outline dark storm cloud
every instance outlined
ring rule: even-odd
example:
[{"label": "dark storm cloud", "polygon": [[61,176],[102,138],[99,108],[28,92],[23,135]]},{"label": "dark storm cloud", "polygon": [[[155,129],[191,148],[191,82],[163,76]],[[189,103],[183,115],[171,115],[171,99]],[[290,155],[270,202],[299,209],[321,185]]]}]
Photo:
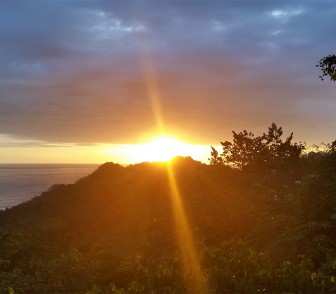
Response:
[{"label": "dark storm cloud", "polygon": [[[328,138],[328,133],[336,126],[332,118],[336,108],[332,84],[319,82],[315,63],[336,48],[336,41],[334,37],[336,5],[333,1],[292,1],[1,1],[0,7],[0,133],[21,137],[53,142],[68,142],[91,143],[97,142],[132,143],[142,134],[156,129],[144,76],[144,63],[149,62],[155,71],[160,92],[164,119],[168,129],[175,129],[198,142],[213,143],[230,134],[231,129],[239,130],[250,127],[254,130],[264,129],[270,122],[275,121],[313,139]],[[310,131],[304,130],[310,124]]]}]

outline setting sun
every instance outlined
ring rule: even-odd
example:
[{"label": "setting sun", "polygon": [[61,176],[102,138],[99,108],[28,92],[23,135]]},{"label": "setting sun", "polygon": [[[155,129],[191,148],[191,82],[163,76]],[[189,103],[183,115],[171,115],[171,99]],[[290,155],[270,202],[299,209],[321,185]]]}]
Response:
[{"label": "setting sun", "polygon": [[140,145],[138,145],[136,155],[137,161],[156,161],[163,162],[171,160],[173,157],[181,155],[186,157],[191,150],[190,145],[189,145],[176,138],[167,136],[161,136],[152,140],[147,143]]},{"label": "setting sun", "polygon": [[182,156],[186,157],[189,156],[196,160],[206,163],[210,153],[210,149],[209,145],[198,145],[187,143],[187,142],[172,136],[160,136],[145,140],[143,144],[126,144],[102,145],[96,146],[95,156],[101,161],[111,161],[123,164],[146,162],[166,162],[177,156]]}]

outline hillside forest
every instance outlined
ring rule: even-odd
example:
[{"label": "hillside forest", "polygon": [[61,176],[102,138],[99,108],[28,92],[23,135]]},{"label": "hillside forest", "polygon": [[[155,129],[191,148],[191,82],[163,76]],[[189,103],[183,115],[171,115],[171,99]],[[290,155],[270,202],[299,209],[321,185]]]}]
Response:
[{"label": "hillside forest", "polygon": [[221,150],[209,146],[209,164],[204,164],[187,157],[178,157],[168,163],[145,163],[123,166],[111,162],[101,165],[96,171],[72,184],[56,184],[40,195],[27,202],[0,212],[0,293],[85,293],[89,294],[168,293],[336,293],[336,141],[318,148],[308,148],[302,143],[293,141],[293,133],[284,137],[282,128],[273,123],[264,134],[256,135],[248,131],[234,132],[232,141],[221,142]]}]

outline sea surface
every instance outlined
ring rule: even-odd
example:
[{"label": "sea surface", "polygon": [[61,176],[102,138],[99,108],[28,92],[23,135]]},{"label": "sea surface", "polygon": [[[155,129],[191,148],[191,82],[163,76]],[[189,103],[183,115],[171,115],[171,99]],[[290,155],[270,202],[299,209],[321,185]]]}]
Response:
[{"label": "sea surface", "polygon": [[20,203],[25,202],[31,199],[35,196],[38,196],[54,184],[68,184],[73,183],[96,170],[99,165],[87,164],[0,164],[0,210],[14,206]]}]

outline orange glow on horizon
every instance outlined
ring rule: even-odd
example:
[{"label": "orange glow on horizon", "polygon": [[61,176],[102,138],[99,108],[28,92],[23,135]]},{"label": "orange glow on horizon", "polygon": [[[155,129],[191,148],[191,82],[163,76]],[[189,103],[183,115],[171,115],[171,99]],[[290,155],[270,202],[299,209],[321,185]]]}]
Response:
[{"label": "orange glow on horizon", "polygon": [[180,156],[188,156],[194,152],[192,146],[187,144],[176,138],[168,136],[160,136],[145,144],[139,145],[138,148],[138,152],[134,156],[136,161],[145,161],[154,162],[152,161],[165,162],[170,161],[173,157]]},{"label": "orange glow on horizon", "polygon": [[177,138],[168,136],[160,136],[149,141],[143,144],[125,144],[103,145],[97,146],[97,158],[103,158],[102,162],[111,161],[122,164],[134,164],[144,162],[166,162],[177,156],[190,157],[201,162],[208,163],[208,159],[211,150],[209,145],[197,145],[189,144]]}]

